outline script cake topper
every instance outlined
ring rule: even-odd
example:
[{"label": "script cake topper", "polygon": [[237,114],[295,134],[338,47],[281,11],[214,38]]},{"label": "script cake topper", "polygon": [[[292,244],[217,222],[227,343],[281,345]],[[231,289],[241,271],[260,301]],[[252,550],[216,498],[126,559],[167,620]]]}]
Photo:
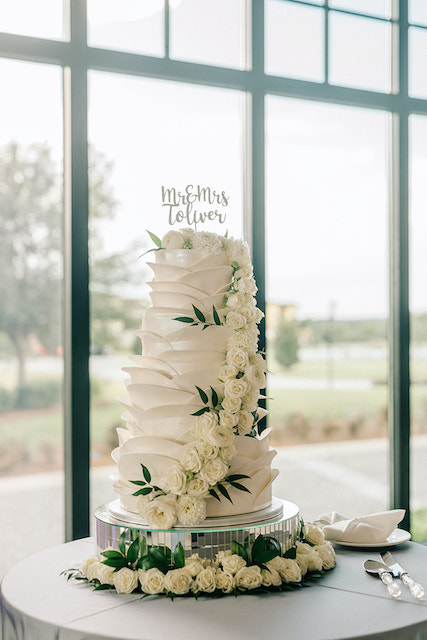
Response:
[{"label": "script cake topper", "polygon": [[202,224],[208,221],[216,221],[221,224],[225,223],[226,217],[226,209],[229,203],[230,198],[224,190],[217,190],[207,186],[188,184],[182,190],[174,187],[169,188],[164,186],[161,187],[162,199],[162,206],[167,208],[168,214],[168,221],[170,225],[179,224],[185,222],[190,226],[194,225],[195,230],[197,230],[197,225]]}]

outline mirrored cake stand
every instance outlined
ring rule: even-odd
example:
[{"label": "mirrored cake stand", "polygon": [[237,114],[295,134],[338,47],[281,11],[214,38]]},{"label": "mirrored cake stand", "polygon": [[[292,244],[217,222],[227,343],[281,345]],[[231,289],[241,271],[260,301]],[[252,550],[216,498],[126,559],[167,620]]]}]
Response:
[{"label": "mirrored cake stand", "polygon": [[124,533],[126,542],[130,543],[138,537],[146,539],[147,546],[165,546],[173,550],[180,541],[187,557],[196,552],[202,557],[213,560],[218,552],[231,550],[233,541],[243,544],[248,538],[252,541],[259,535],[272,536],[281,543],[283,552],[293,546],[299,532],[301,524],[299,509],[295,504],[273,497],[271,505],[255,513],[213,518],[207,518],[204,523],[192,528],[177,526],[170,530],[151,529],[139,516],[120,507],[120,500],[116,500],[100,507],[94,513],[96,525],[96,542],[98,554],[107,548],[118,549],[120,536]]}]

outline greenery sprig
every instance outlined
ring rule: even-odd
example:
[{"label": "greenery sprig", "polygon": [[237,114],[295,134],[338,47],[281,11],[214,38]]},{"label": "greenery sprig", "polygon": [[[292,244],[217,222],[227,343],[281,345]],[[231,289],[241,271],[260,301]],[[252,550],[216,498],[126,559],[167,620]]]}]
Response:
[{"label": "greenery sprig", "polygon": [[193,304],[192,304],[196,318],[189,316],[180,316],[172,319],[187,324],[191,326],[197,326],[203,324],[203,330],[211,326],[219,326],[223,325],[214,304],[212,308],[213,312],[213,316],[214,322],[208,322],[203,312],[199,309]]},{"label": "greenery sprig", "polygon": [[162,489],[157,486],[151,484],[151,474],[149,470],[146,466],[141,463],[142,471],[144,480],[130,480],[131,483],[142,487],[131,495],[138,496],[143,496],[148,495],[154,491],[164,495],[165,493]]},{"label": "greenery sprig", "polygon": [[221,501],[221,498],[218,494],[216,490],[217,489],[223,496],[233,504],[233,502],[224,484],[225,483],[229,483],[233,487],[239,490],[251,493],[249,489],[240,483],[239,480],[247,479],[251,478],[249,476],[242,474],[231,474],[225,478],[220,482],[216,485],[216,489],[211,488],[209,491],[210,495],[211,495],[219,501]]},{"label": "greenery sprig", "polygon": [[199,416],[211,410],[211,409],[217,411],[220,409],[220,404],[218,395],[214,388],[210,385],[211,395],[211,402],[209,399],[208,393],[196,385],[196,388],[202,401],[205,406],[190,415]]}]

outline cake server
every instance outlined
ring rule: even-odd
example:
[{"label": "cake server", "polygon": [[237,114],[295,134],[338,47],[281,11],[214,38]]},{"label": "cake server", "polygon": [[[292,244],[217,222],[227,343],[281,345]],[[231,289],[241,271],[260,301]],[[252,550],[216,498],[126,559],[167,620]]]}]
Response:
[{"label": "cake server", "polygon": [[424,595],[424,588],[420,584],[415,582],[412,578],[397,562],[390,552],[380,554],[383,561],[389,568],[392,572],[395,577],[399,577],[404,585],[407,586],[411,594],[415,598],[422,598]]},{"label": "cake server", "polygon": [[391,570],[388,566],[380,562],[372,560],[366,560],[363,565],[365,570],[369,573],[379,575],[383,583],[385,584],[390,595],[395,598],[399,597],[401,594],[401,589],[399,583],[395,580],[393,578]]}]

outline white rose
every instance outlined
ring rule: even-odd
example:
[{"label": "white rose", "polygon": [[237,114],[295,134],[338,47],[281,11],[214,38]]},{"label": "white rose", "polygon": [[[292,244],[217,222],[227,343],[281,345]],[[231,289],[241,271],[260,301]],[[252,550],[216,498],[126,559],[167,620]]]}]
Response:
[{"label": "white rose", "polygon": [[234,272],[234,276],[237,280],[244,277],[248,278],[252,278],[254,274],[252,265],[249,263],[245,265],[241,265],[239,269],[238,269]]},{"label": "white rose", "polygon": [[220,424],[222,427],[226,427],[231,429],[235,426],[237,425],[238,416],[226,410],[220,410],[219,413],[219,420]]},{"label": "white rose", "polygon": [[275,569],[280,575],[282,579],[286,582],[300,582],[302,578],[301,571],[299,566],[296,560],[280,557],[282,556],[277,556],[270,561],[266,563],[267,567]]},{"label": "white rose", "polygon": [[101,584],[107,584],[113,586],[114,584],[114,568],[109,566],[102,563],[100,568],[99,569],[97,577]]},{"label": "white rose", "polygon": [[103,565],[102,564],[99,560],[100,559],[96,559],[96,561],[89,564],[86,570],[86,578],[90,581],[94,580],[95,579],[99,579],[98,577]]},{"label": "white rose", "polygon": [[222,367],[218,375],[218,379],[220,382],[224,382],[229,379],[231,378],[235,378],[239,372],[239,369],[234,366],[230,365],[227,364]]},{"label": "white rose", "polygon": [[173,494],[180,495],[185,489],[187,477],[184,468],[179,464],[175,464],[169,468],[166,475],[165,484],[167,490]]},{"label": "white rose", "polygon": [[176,499],[172,496],[160,496],[147,504],[144,509],[142,514],[144,518],[153,529],[170,529],[177,523],[176,504]]},{"label": "white rose", "polygon": [[218,418],[216,412],[210,411],[204,413],[196,418],[195,425],[193,429],[193,433],[198,437],[204,437],[211,427],[216,425],[218,422]]},{"label": "white rose", "polygon": [[255,411],[258,405],[259,395],[259,389],[252,389],[246,393],[241,400],[242,404],[242,409],[250,412]]},{"label": "white rose", "polygon": [[139,514],[142,516],[145,508],[150,501],[151,501],[153,492],[147,495],[141,495],[137,497],[136,502],[136,508]]},{"label": "white rose", "polygon": [[236,413],[240,410],[241,404],[241,399],[237,397],[233,396],[228,396],[223,399],[222,404],[223,409],[224,409],[232,413]]},{"label": "white rose", "polygon": [[229,549],[225,550],[223,550],[219,551],[216,555],[216,561],[219,563],[221,563],[222,559],[224,558],[232,555],[232,551]]},{"label": "white rose", "polygon": [[245,372],[245,377],[249,382],[250,384],[256,386],[258,390],[265,388],[266,384],[266,378],[264,372],[260,368],[253,364],[249,364]]},{"label": "white rose", "polygon": [[227,239],[226,244],[227,255],[230,263],[236,262],[240,266],[246,265],[251,263],[249,246],[244,240],[231,237]]},{"label": "white rose", "polygon": [[217,426],[212,427],[206,435],[207,440],[215,446],[224,447],[232,445],[234,441],[234,434],[232,428],[219,425],[215,425]]},{"label": "white rose", "polygon": [[226,317],[226,321],[225,323],[228,328],[235,330],[240,329],[246,325],[246,318],[241,314],[237,312],[232,310],[227,313]]},{"label": "white rose", "polygon": [[232,309],[236,309],[242,306],[246,303],[246,299],[244,293],[233,292],[226,295],[226,305],[227,307]]},{"label": "white rose", "polygon": [[237,451],[234,445],[232,445],[225,447],[221,448],[220,455],[223,460],[228,464],[236,455]]},{"label": "white rose", "polygon": [[243,377],[238,379],[239,378],[231,379],[226,381],[224,391],[226,397],[233,397],[242,398],[249,390],[249,385],[247,380]]},{"label": "white rose", "polygon": [[175,230],[171,230],[165,234],[162,239],[162,248],[167,249],[182,249],[184,246],[184,237],[179,231]]},{"label": "white rose", "polygon": [[237,291],[240,293],[246,294],[250,294],[254,295],[257,291],[257,287],[253,278],[239,278],[236,283]]},{"label": "white rose", "polygon": [[143,577],[141,574],[141,569],[138,573],[142,590],[146,593],[152,595],[158,594],[164,592],[164,587],[165,577],[162,571],[156,568],[152,568],[146,571],[145,570]]},{"label": "white rose", "polygon": [[262,578],[261,571],[260,567],[256,565],[251,566],[243,567],[236,573],[235,578],[236,587],[240,589],[246,590],[254,589],[262,585]]},{"label": "white rose", "polygon": [[219,448],[213,445],[207,441],[202,441],[197,443],[196,447],[198,452],[202,459],[213,459],[218,457],[219,453]]},{"label": "white rose", "polygon": [[198,554],[192,554],[191,558],[186,558],[185,565],[184,569],[188,572],[191,577],[195,578],[198,574],[204,567],[202,559],[200,558]]},{"label": "white rose", "polygon": [[235,574],[244,567],[246,567],[246,561],[242,557],[237,554],[232,554],[223,557],[220,561],[223,571],[224,571],[233,575]]},{"label": "white rose", "polygon": [[194,249],[199,248],[210,254],[218,254],[224,249],[223,240],[220,236],[214,233],[202,231],[203,232],[197,232],[193,237],[192,244]]},{"label": "white rose", "polygon": [[307,573],[308,569],[309,561],[309,557],[310,556],[299,553],[298,555],[298,552],[295,559],[300,568],[302,576],[303,576]]},{"label": "white rose", "polygon": [[168,571],[165,577],[164,582],[164,586],[167,591],[173,593],[177,595],[183,595],[189,592],[192,586],[193,580],[189,573],[183,568],[179,568]]},{"label": "white rose", "polygon": [[336,556],[332,544],[328,541],[327,541],[320,545],[317,545],[313,548],[320,557],[322,561],[323,569],[328,570],[332,569],[335,565],[335,560]]},{"label": "white rose", "polygon": [[258,335],[254,336],[253,333],[249,333],[241,330],[234,333],[230,339],[228,343],[229,347],[235,346],[239,347],[250,352],[256,352],[258,345]]},{"label": "white rose", "polygon": [[216,588],[216,570],[212,567],[206,567],[199,572],[195,580],[195,586],[197,590],[203,592],[212,593]]},{"label": "white rose", "polygon": [[196,473],[200,470],[202,463],[200,456],[196,448],[192,447],[192,448],[188,449],[182,454],[180,458],[180,462],[182,466],[185,471],[190,471]]},{"label": "white rose", "polygon": [[206,516],[206,503],[204,499],[189,495],[183,495],[178,498],[177,505],[177,515],[180,523],[185,526],[193,526],[205,520]]},{"label": "white rose", "polygon": [[277,570],[270,566],[268,569],[262,569],[261,571],[262,581],[262,585],[266,587],[275,586],[279,586],[282,584],[282,580]]},{"label": "white rose", "polygon": [[113,574],[114,587],[115,587],[117,593],[128,594],[138,587],[138,573],[126,567],[123,567],[118,571]]},{"label": "white rose", "polygon": [[240,435],[245,435],[251,431],[254,424],[254,418],[251,412],[245,411],[241,411],[239,414],[238,426]]},{"label": "white rose", "polygon": [[228,364],[236,368],[240,371],[244,371],[249,363],[249,359],[248,355],[246,351],[238,347],[234,347],[227,351],[226,358],[227,364]]},{"label": "white rose", "polygon": [[209,494],[209,484],[198,476],[195,476],[191,481],[187,483],[186,490],[187,494],[191,496],[202,497],[207,497]]},{"label": "white rose", "polygon": [[316,571],[321,570],[323,565],[322,560],[317,552],[307,543],[298,542],[296,543],[297,551],[297,560],[299,555],[304,555],[307,559],[307,571]]},{"label": "white rose", "polygon": [[265,314],[257,307],[256,308],[254,320],[256,324],[259,324],[264,317]]},{"label": "white rose", "polygon": [[100,562],[98,557],[94,556],[91,556],[85,560],[81,566],[80,571],[83,577],[87,577],[87,573],[90,566],[92,564],[96,562]]},{"label": "white rose", "polygon": [[222,592],[228,594],[234,590],[235,586],[235,581],[233,575],[218,568],[215,575],[216,588],[221,589]]},{"label": "white rose", "polygon": [[319,528],[312,524],[308,524],[303,527],[303,532],[304,538],[306,542],[312,545],[322,545],[325,541],[325,537],[323,532]]},{"label": "white rose", "polygon": [[250,323],[254,321],[257,314],[256,313],[256,308],[253,304],[247,303],[246,304],[239,308],[238,310],[246,319],[246,323]]},{"label": "white rose", "polygon": [[210,485],[214,485],[223,479],[224,479],[228,471],[228,465],[220,458],[215,458],[207,461],[203,466],[200,472],[200,477]]}]

